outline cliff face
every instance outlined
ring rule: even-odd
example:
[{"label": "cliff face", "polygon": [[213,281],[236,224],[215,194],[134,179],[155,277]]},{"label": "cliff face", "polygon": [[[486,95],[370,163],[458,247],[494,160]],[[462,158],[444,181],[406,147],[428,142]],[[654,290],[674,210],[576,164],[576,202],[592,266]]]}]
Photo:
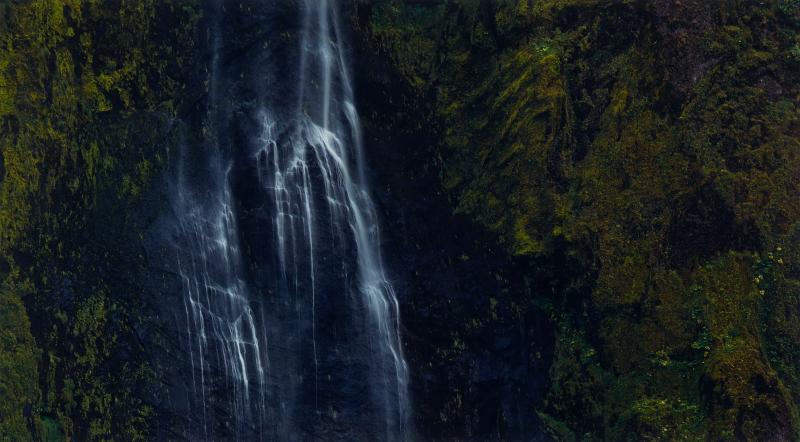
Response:
[{"label": "cliff face", "polygon": [[[428,167],[438,167],[440,187],[460,214],[479,223],[509,258],[530,263],[527,270],[511,272],[506,288],[525,283],[527,303],[546,311],[555,334],[545,398],[537,413],[549,434],[559,438],[677,437],[691,439],[794,439],[798,433],[798,321],[798,185],[798,81],[800,6],[793,2],[625,2],[567,0],[502,2],[382,2],[358,6],[353,15],[366,51],[388,61],[389,67],[372,76],[375,83],[398,82],[408,91],[399,107],[413,116],[435,145]],[[413,141],[397,148],[413,156],[419,149]],[[458,340],[442,344],[441,352],[458,351]],[[545,338],[531,332],[532,342]]]},{"label": "cliff face", "polygon": [[[411,369],[415,429],[421,439],[528,439],[546,435],[559,439],[703,439],[796,440],[800,431],[800,121],[800,3],[793,0],[755,2],[552,0],[429,2],[388,0],[346,3],[357,60],[355,74],[372,182],[382,215],[384,247],[402,305],[405,346]],[[177,437],[163,391],[181,366],[164,367],[171,333],[161,331],[164,299],[152,294],[169,286],[148,260],[146,235],[163,210],[164,171],[175,152],[177,119],[198,132],[208,64],[201,2],[64,0],[13,2],[0,6],[0,436],[15,440]],[[264,42],[256,22],[233,37],[243,49]]]},{"label": "cliff face", "polygon": [[106,439],[122,433],[132,440],[145,439],[152,408],[144,402],[153,374],[139,335],[152,324],[142,295],[144,259],[139,235],[155,215],[147,197],[165,161],[170,142],[169,123],[183,94],[182,79],[191,67],[197,9],[181,2],[132,1],[102,2],[76,0],[7,2],[0,6],[0,153],[3,165],[0,180],[0,310],[2,385],[1,394],[0,439],[17,440],[70,438],[77,440]]}]

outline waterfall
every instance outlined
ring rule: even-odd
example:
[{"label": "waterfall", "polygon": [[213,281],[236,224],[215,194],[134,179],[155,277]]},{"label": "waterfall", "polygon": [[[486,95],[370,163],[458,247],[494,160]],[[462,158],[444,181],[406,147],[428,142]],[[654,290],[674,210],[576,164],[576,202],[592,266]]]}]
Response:
[{"label": "waterfall", "polygon": [[408,368],[403,355],[398,300],[387,275],[381,254],[378,218],[367,185],[361,131],[349,69],[347,47],[333,0],[305,0],[294,36],[296,58],[277,59],[279,38],[273,34],[238,63],[220,62],[226,51],[225,10],[219,3],[211,13],[211,55],[208,103],[201,136],[185,137],[173,181],[174,241],[183,300],[184,344],[189,362],[186,373],[188,430],[184,432],[188,439],[303,440],[311,437],[335,439],[409,440],[411,432],[409,425]]}]

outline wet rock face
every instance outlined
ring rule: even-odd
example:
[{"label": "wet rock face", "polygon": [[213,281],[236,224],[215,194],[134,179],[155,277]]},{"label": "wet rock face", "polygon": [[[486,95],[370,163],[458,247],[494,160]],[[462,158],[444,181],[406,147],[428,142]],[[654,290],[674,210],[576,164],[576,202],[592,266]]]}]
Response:
[{"label": "wet rock face", "polygon": [[337,20],[337,11],[326,3],[279,3],[247,2],[238,5],[210,4],[206,17],[208,29],[204,69],[198,70],[198,81],[208,91],[187,113],[173,166],[167,175],[171,206],[151,235],[153,251],[169,278],[157,291],[164,299],[160,312],[171,345],[161,357],[176,359],[171,364],[163,363],[162,377],[170,383],[170,398],[158,412],[186,439],[293,440],[403,440],[407,435],[406,366],[398,347],[396,314],[391,281],[386,281],[378,247],[376,219],[362,175],[359,129],[351,95],[348,44]]}]

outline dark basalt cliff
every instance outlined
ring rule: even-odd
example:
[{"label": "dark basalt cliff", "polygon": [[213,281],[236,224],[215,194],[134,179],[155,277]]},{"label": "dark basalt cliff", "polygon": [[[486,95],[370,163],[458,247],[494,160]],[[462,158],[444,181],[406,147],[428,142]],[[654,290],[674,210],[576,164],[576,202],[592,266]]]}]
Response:
[{"label": "dark basalt cliff", "polygon": [[[363,126],[368,176],[381,220],[382,250],[400,302],[404,348],[410,369],[414,433],[419,440],[797,440],[800,435],[800,5],[795,0],[746,1],[609,0],[431,1],[340,1],[352,51],[355,92]],[[188,364],[168,312],[179,285],[160,251],[159,224],[169,208],[164,195],[181,133],[203,134],[210,59],[206,12],[213,1],[6,1],[0,11],[0,440],[179,440],[185,433],[179,384]],[[244,109],[252,72],[234,73],[256,46],[268,44],[292,58],[300,2],[284,1],[285,14],[260,15],[261,1],[224,2],[229,17],[224,63]],[[235,184],[245,237],[260,232],[244,169]]]}]

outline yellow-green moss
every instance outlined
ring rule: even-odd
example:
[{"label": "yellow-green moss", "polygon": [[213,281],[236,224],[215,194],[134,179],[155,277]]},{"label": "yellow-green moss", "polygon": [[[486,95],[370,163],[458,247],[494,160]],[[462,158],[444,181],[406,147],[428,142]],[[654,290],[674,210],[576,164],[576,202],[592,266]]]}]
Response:
[{"label": "yellow-green moss", "polygon": [[35,430],[41,426],[37,407],[40,400],[40,391],[38,383],[38,365],[39,351],[30,332],[30,323],[25,309],[19,297],[19,288],[5,286],[0,288],[0,417],[0,440],[28,440],[31,436],[31,425]]},{"label": "yellow-green moss", "polygon": [[[47,391],[46,397],[33,399],[32,408],[42,411],[46,425],[34,434],[12,438],[25,441],[32,438],[107,439],[118,433],[133,441],[147,438],[149,408],[132,392],[148,375],[142,358],[133,352],[127,362],[111,372],[106,367],[125,338],[130,338],[135,299],[112,301],[108,293],[115,282],[101,279],[110,254],[126,252],[109,250],[91,235],[103,235],[106,229],[136,228],[132,209],[160,168],[158,132],[163,119],[169,117],[182,89],[182,70],[191,58],[197,10],[187,2],[123,1],[110,5],[96,1],[66,0],[33,0],[2,9],[2,32],[0,36],[0,150],[5,175],[0,184],[0,266],[10,267],[7,284],[30,287],[24,304],[37,321],[33,334],[43,381],[31,370],[32,392]],[[101,227],[105,219],[113,220],[118,225]],[[134,263],[121,272],[137,272]],[[163,118],[145,118],[159,112]]]},{"label": "yellow-green moss", "polygon": [[[800,162],[797,53],[800,7],[797,2],[779,0],[751,5],[689,2],[685,5],[620,1],[557,0],[492,2],[492,17],[474,7],[429,9],[387,1],[391,11],[373,9],[371,33],[427,102],[441,129],[443,182],[461,210],[482,224],[504,244],[509,253],[545,262],[567,255],[581,265],[581,277],[560,282],[562,292],[533,294],[556,318],[557,337],[547,400],[539,415],[552,434],[564,439],[676,438],[681,440],[763,438],[770,434],[797,440],[800,354],[789,344],[798,337],[798,256],[785,246],[800,237]],[[411,54],[399,37],[413,34],[424,50]],[[782,245],[782,264],[766,255]],[[697,59],[684,68],[682,56]],[[426,10],[430,12],[422,21],[414,17]],[[584,292],[587,298],[563,300]]]}]

